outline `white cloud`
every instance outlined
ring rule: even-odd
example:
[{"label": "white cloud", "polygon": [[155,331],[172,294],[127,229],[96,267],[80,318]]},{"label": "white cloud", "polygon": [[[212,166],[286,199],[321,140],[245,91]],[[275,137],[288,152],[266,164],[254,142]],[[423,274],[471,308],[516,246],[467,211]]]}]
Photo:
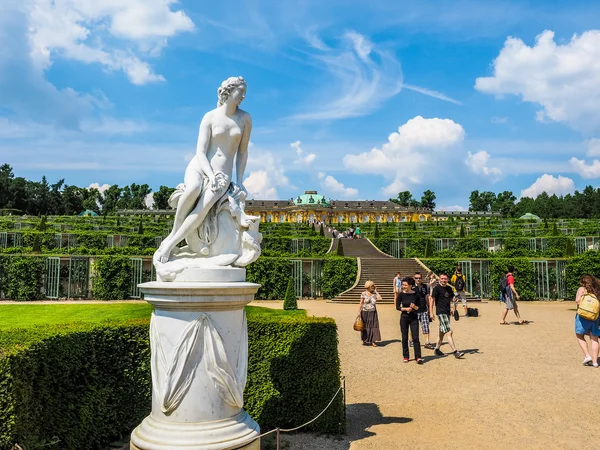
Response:
[{"label": "white cloud", "polygon": [[337,180],[332,176],[326,174],[322,172],[318,172],[318,177],[321,182],[321,185],[326,191],[341,197],[343,199],[354,199],[358,197],[359,191],[355,188],[345,187],[345,185]]},{"label": "white cloud", "polygon": [[536,43],[531,48],[518,38],[509,37],[493,64],[494,76],[477,78],[475,88],[481,92],[498,95],[509,94],[521,96],[524,101],[540,104],[543,109],[536,114],[536,120],[541,121],[565,122],[575,129],[589,130],[600,126],[600,110],[597,106],[600,102],[600,30],[589,30],[580,35],[574,35],[569,42],[559,45],[554,41],[554,32],[547,30],[536,37]]},{"label": "white cloud", "polygon": [[540,177],[529,187],[521,191],[521,198],[526,197],[535,198],[545,191],[549,195],[555,194],[559,196],[574,192],[575,188],[573,180],[569,178],[561,176],[555,177],[549,174],[545,174]]},{"label": "white cloud", "polygon": [[392,54],[379,48],[366,37],[354,31],[349,31],[343,35],[341,49],[331,49],[323,44],[313,36],[309,40],[312,46],[323,52],[315,58],[323,65],[331,79],[329,83],[322,83],[327,87],[320,93],[318,99],[311,99],[311,106],[318,105],[313,110],[294,116],[294,118],[304,120],[316,120],[339,119],[367,115],[375,109],[382,103],[400,92],[403,80],[401,65]]},{"label": "white cloud", "polygon": [[312,153],[305,155],[303,150],[301,147],[301,141],[297,141],[290,144],[290,147],[296,150],[297,158],[294,162],[295,164],[304,166],[309,167],[315,159],[316,155]]},{"label": "white cloud", "polygon": [[152,209],[153,209],[154,205],[154,192],[150,192],[152,193],[147,194],[144,200],[144,202],[147,208]]},{"label": "white cloud", "polygon": [[111,186],[108,184],[104,184],[100,185],[100,184],[96,182],[97,183],[91,183],[88,187],[88,189],[96,189],[101,193],[105,192]]},{"label": "white cloud", "polygon": [[498,168],[489,166],[489,162],[491,155],[485,151],[482,150],[475,153],[468,152],[467,158],[465,162],[470,171],[478,175],[481,175],[492,178],[493,180],[497,180],[501,175],[501,170]]},{"label": "white cloud", "polygon": [[[392,182],[382,190],[385,195],[394,195],[412,185],[421,183],[425,177],[430,176],[437,167],[443,167],[442,160],[453,156],[446,151],[464,139],[464,130],[462,126],[449,119],[433,118],[429,119],[418,116],[408,121],[388,137],[388,141],[379,148],[374,148],[369,152],[358,154],[349,154],[344,157],[344,166],[355,173],[367,173],[382,176]],[[424,171],[428,167],[433,170]]]},{"label": "white cloud", "polygon": [[288,178],[285,174],[285,170],[282,161],[271,152],[254,149],[249,153],[249,157],[247,167],[249,174],[243,183],[251,197],[255,199],[270,200],[279,198],[277,188],[282,187],[289,187],[290,183]]},{"label": "white cloud", "polygon": [[30,3],[29,15],[30,56],[39,70],[45,70],[51,65],[54,58],[60,57],[86,63],[100,63],[106,70],[113,71],[122,70],[133,84],[139,85],[154,82],[165,81],[162,76],[154,73],[149,64],[141,59],[142,56],[150,57],[157,56],[166,44],[168,38],[178,33],[193,30],[195,25],[183,11],[172,11],[173,0],[55,0],[35,0]]},{"label": "white cloud", "polygon": [[436,211],[468,211],[468,209],[466,207],[458,205],[454,205],[450,206],[441,206],[436,208]]},{"label": "white cloud", "polygon": [[462,102],[454,99],[444,94],[437,91],[422,87],[405,83],[402,87],[406,89],[421,93],[422,94],[453,103],[458,105],[462,105]]},{"label": "white cloud", "polygon": [[595,157],[600,156],[600,139],[596,138],[592,138],[586,142],[587,146],[587,150],[586,155],[591,157]]},{"label": "white cloud", "polygon": [[586,160],[580,160],[576,157],[572,157],[569,161],[571,168],[583,178],[589,179],[594,178],[600,178],[600,161],[595,158],[590,165],[586,164]]}]

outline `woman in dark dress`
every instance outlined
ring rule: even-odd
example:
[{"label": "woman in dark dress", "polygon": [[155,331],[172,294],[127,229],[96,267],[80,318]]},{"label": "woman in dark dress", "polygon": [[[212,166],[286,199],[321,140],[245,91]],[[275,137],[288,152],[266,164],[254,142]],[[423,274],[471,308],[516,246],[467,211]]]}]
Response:
[{"label": "woman in dark dress", "polygon": [[365,290],[361,295],[359,309],[358,313],[364,323],[364,328],[361,332],[361,338],[364,345],[369,345],[376,346],[376,341],[381,341],[381,337],[379,327],[378,316],[376,306],[376,301],[383,299],[377,291],[376,287],[373,281],[370,280],[365,283]]},{"label": "woman in dark dress", "polygon": [[418,309],[419,299],[417,295],[412,289],[413,282],[412,278],[405,278],[402,282],[402,292],[397,296],[396,303],[396,309],[401,311],[400,324],[402,339],[403,357],[405,363],[409,361],[409,339],[408,334],[410,329],[413,341],[416,362],[420,364],[424,363],[421,357],[421,349],[419,335]]}]

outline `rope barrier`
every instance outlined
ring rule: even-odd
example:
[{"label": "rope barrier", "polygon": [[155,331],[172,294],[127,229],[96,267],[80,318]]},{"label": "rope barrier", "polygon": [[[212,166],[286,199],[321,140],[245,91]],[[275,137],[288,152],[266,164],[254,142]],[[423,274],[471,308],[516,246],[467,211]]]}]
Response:
[{"label": "rope barrier", "polygon": [[327,405],[318,415],[311,420],[299,426],[294,428],[286,429],[276,428],[260,435],[256,437],[258,439],[273,433],[277,433],[277,450],[279,450],[280,440],[279,440],[281,432],[291,432],[296,431],[312,423],[322,416],[332,404],[335,399],[338,395],[345,387],[345,377],[341,377],[342,385],[340,386]]}]

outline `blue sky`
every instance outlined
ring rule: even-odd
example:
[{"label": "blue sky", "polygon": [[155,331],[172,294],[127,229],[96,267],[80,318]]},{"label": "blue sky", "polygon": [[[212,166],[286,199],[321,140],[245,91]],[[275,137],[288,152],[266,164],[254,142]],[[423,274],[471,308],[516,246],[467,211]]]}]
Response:
[{"label": "blue sky", "polygon": [[70,185],[149,183],[153,189],[180,184],[187,163],[195,150],[198,126],[203,114],[216,106],[216,89],[224,78],[241,75],[248,81],[248,93],[242,107],[252,115],[254,126],[245,183],[254,198],[289,198],[310,188],[334,199],[386,199],[401,190],[410,190],[416,198],[427,188],[437,193],[439,208],[467,207],[471,190],[513,191],[516,195],[563,194],[597,183],[600,173],[600,47],[600,3],[581,1],[337,1],[235,1],[223,2],[151,0],[25,0],[0,3],[0,162],[9,162],[17,175],[39,180],[43,174],[52,182],[64,177]]}]

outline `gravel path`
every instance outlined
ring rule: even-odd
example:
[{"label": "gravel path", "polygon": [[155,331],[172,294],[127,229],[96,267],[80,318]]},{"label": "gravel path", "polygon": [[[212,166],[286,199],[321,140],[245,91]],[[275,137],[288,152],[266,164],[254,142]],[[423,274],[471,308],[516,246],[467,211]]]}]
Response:
[{"label": "gravel path", "polygon": [[[452,322],[458,347],[468,353],[461,361],[449,356],[434,358],[431,350],[422,349],[427,362],[420,367],[412,360],[408,364],[402,363],[398,324],[399,313],[390,305],[379,305],[379,316],[383,343],[378,349],[362,346],[357,332],[351,330],[358,306],[312,301],[300,301],[299,307],[307,309],[310,315],[334,317],[338,325],[340,342],[339,347],[343,373],[346,377],[348,410],[348,435],[338,439],[306,434],[284,435],[285,449],[428,449],[599,449],[600,445],[594,431],[600,415],[598,396],[600,381],[600,370],[581,366],[582,356],[573,333],[574,303],[562,302],[520,303],[523,317],[532,322],[527,325],[499,325],[501,306],[497,303],[474,304],[481,311],[478,318],[462,318],[459,322]],[[272,303],[256,302],[257,305],[279,307]],[[262,448],[275,449],[269,443]],[[450,351],[445,344],[441,350]],[[434,321],[432,331],[438,329]]]}]

